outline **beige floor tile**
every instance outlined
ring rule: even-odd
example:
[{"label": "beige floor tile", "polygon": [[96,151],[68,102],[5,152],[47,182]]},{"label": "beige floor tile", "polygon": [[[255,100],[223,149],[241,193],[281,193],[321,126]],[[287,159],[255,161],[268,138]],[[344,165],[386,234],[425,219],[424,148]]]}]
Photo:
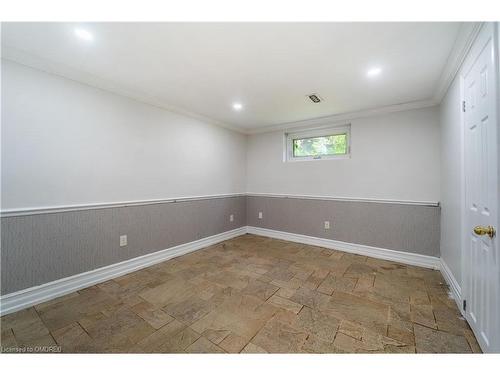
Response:
[{"label": "beige floor tile", "polygon": [[298,289],[290,299],[291,300],[299,304],[307,306],[313,309],[320,310],[324,306],[328,305],[331,299],[331,297],[305,287],[303,287]]},{"label": "beige floor tile", "polygon": [[415,287],[411,285],[411,282],[407,278],[397,277],[393,277],[378,274],[375,278],[374,285],[372,291],[379,299],[393,302],[404,303],[410,303],[410,295],[416,291],[414,290],[425,290],[423,283],[419,286]]},{"label": "beige floor tile", "polygon": [[321,339],[314,335],[309,335],[301,348],[301,352],[310,353],[316,353],[320,354],[329,353],[346,353],[338,348],[331,342],[325,341]]},{"label": "beige floor tile", "polygon": [[127,308],[122,308],[110,316],[100,316],[95,319],[84,319],[80,320],[80,324],[91,337],[95,339],[101,337],[105,337],[110,336],[121,331],[122,332],[140,323],[144,322],[143,320]]},{"label": "beige floor tile", "polygon": [[6,349],[11,348],[18,347],[18,344],[16,340],[12,329],[8,328],[10,329],[2,329],[1,333],[1,337],[0,346],[2,349],[2,351],[9,351]]},{"label": "beige floor tile", "polygon": [[308,282],[294,277],[289,280],[285,281],[277,279],[271,280],[270,283],[280,288],[283,288],[295,290],[304,285]]},{"label": "beige floor tile", "polygon": [[266,276],[274,280],[289,281],[293,278],[295,274],[291,271],[290,271],[286,265],[282,267],[276,267],[267,272],[265,275]]},{"label": "beige floor tile", "polygon": [[339,329],[339,333],[349,336],[357,340],[361,340],[363,335],[363,328],[361,325],[350,322],[346,320],[343,320],[340,324]]},{"label": "beige floor tile", "polygon": [[410,303],[414,305],[430,305],[430,300],[427,291],[417,290],[419,291],[415,291],[410,294]]},{"label": "beige floor tile", "polygon": [[219,347],[204,337],[202,335],[200,338],[193,343],[188,347],[184,350],[188,353],[213,353],[211,354],[220,353],[224,353],[224,351]]},{"label": "beige floor tile", "polygon": [[462,317],[439,271],[432,270],[321,248],[251,235],[245,235],[108,281],[1,318],[2,345],[33,347],[61,345],[63,352],[116,353],[238,352],[245,353],[348,353],[481,352],[468,323]]},{"label": "beige floor tile", "polygon": [[138,315],[151,325],[154,329],[158,329],[170,322],[174,319],[174,318],[161,309],[157,309],[155,310],[144,310],[137,313]]},{"label": "beige floor tile", "polygon": [[428,305],[411,305],[411,316],[412,322],[420,324],[433,329],[437,329],[437,325],[435,320],[433,311],[432,306]]},{"label": "beige floor tile", "polygon": [[200,319],[191,326],[196,332],[201,333],[208,329],[223,330],[228,330],[238,335],[249,339],[255,335],[260,329],[276,312],[277,308],[269,304],[263,304],[263,301],[252,296],[244,295],[236,295],[227,299],[218,307]]},{"label": "beige floor tile", "polygon": [[67,326],[54,331],[52,334],[57,343],[61,348],[63,353],[69,353],[86,352],[90,348],[92,339],[82,327],[76,322],[75,322]]},{"label": "beige floor tile", "polygon": [[223,287],[229,286],[235,289],[240,290],[244,289],[249,285],[250,281],[253,281],[254,279],[240,272],[230,271],[232,270],[225,270],[227,271],[217,273],[208,277],[207,280],[211,282],[215,283]]},{"label": "beige floor tile", "polygon": [[200,335],[191,329],[188,327],[167,338],[164,343],[160,346],[159,351],[163,353],[182,353],[187,348],[200,338]]},{"label": "beige floor tile", "polygon": [[192,296],[180,302],[174,304],[170,304],[164,307],[163,310],[180,321],[188,325],[189,325],[201,318],[212,310],[215,306],[209,301],[204,300],[196,296]]},{"label": "beige floor tile", "polygon": [[320,306],[319,310],[324,311],[338,318],[361,324],[366,327],[385,335],[389,314],[389,308],[387,305],[362,298],[348,293],[338,292],[334,292],[329,301],[326,305]]},{"label": "beige floor tile", "polygon": [[317,291],[325,294],[330,295],[335,291],[345,292],[349,293],[353,291],[355,286],[356,286],[357,280],[356,278],[348,277],[344,277],[332,274],[329,274],[318,287]]},{"label": "beige floor tile", "polygon": [[343,276],[346,277],[351,278],[372,277],[376,275],[377,273],[377,267],[371,265],[365,262],[361,263],[359,263],[355,262],[355,263],[350,264]]},{"label": "beige floor tile", "polygon": [[415,323],[414,328],[416,348],[417,353],[471,353],[472,351],[465,337],[451,334],[446,332],[432,329],[416,324]]},{"label": "beige floor tile", "polygon": [[30,308],[30,309],[23,311],[19,320],[10,320],[6,319],[2,321],[2,331],[10,328],[12,331],[17,345],[22,346],[28,346],[32,347],[37,346],[47,346],[54,345],[55,343],[47,327],[42,321],[34,308]]},{"label": "beige floor tile", "polygon": [[[409,346],[407,343],[394,339],[369,329],[362,325],[347,321],[342,321],[339,329],[339,333],[350,337],[356,341],[352,341],[353,344],[359,345],[360,350],[383,352],[387,351],[394,352],[397,348]],[[357,343],[359,340],[362,344]]]},{"label": "beige floor tile", "polygon": [[416,347],[412,345],[400,346],[398,346],[386,345],[384,349],[385,354],[386,353],[394,353],[409,354],[416,353]]},{"label": "beige floor tile", "polygon": [[252,280],[245,288],[241,290],[241,293],[254,296],[263,300],[267,300],[270,297],[279,289],[279,287],[262,281],[256,280]]},{"label": "beige floor tile", "polygon": [[65,301],[70,304],[72,298],[80,296],[78,292],[74,292],[65,295],[46,302],[44,302],[35,306],[36,309],[43,309],[49,306],[56,304],[60,302]]},{"label": "beige floor tile", "polygon": [[298,264],[294,264],[289,267],[289,270],[294,273],[294,278],[304,281],[306,281],[311,275],[314,271],[312,268]]},{"label": "beige floor tile", "polygon": [[303,285],[306,288],[314,290],[318,288],[318,286],[322,283],[329,273],[331,271],[327,268],[319,268],[314,271],[307,279]]},{"label": "beige floor tile", "polygon": [[275,293],[276,295],[281,297],[290,299],[295,293],[296,291],[296,289],[291,289],[284,287],[286,288],[279,288],[279,290]]},{"label": "beige floor tile", "polygon": [[333,344],[336,349],[344,352],[351,353],[363,353],[376,352],[380,351],[380,347],[376,345],[364,342],[356,339],[352,337],[339,332],[337,335]]},{"label": "beige floor tile", "polygon": [[431,305],[434,307],[438,308],[445,307],[458,311],[456,302],[455,301],[453,297],[446,291],[442,291],[438,293],[433,293],[432,291],[428,293]]},{"label": "beige floor tile", "polygon": [[35,347],[35,348],[40,347],[52,347],[57,345],[55,341],[52,336],[53,335],[48,334],[47,335],[39,336],[30,339],[23,342],[20,341],[16,339],[18,343],[20,346]]},{"label": "beige floor tile", "polygon": [[141,292],[138,296],[146,301],[158,307],[162,307],[168,304],[173,304],[178,303],[184,300],[188,297],[194,295],[196,290],[194,285],[180,278],[176,278],[153,288]]},{"label": "beige floor tile", "polygon": [[407,344],[398,340],[394,339],[370,330],[371,329],[363,328],[362,341],[371,345],[376,346],[379,350],[384,351],[389,347],[403,347],[407,346]]},{"label": "beige floor tile", "polygon": [[336,280],[336,275],[329,273],[325,278],[316,288],[318,292],[325,294],[330,295],[333,293]]},{"label": "beige floor tile", "polygon": [[415,343],[413,329],[413,325],[409,323],[402,324],[398,324],[394,323],[395,324],[389,324],[387,331],[387,336],[398,341],[403,342],[408,345],[414,345]]},{"label": "beige floor tile", "polygon": [[446,307],[434,307],[433,310],[434,316],[436,320],[437,328],[440,330],[459,335],[464,335],[464,331],[470,329],[468,324],[466,321],[457,310],[450,309]]},{"label": "beige floor tile", "polygon": [[147,302],[143,300],[143,301],[129,307],[131,311],[132,311],[138,314],[145,311],[153,311],[157,309],[157,307],[148,302]]},{"label": "beige floor tile", "polygon": [[292,312],[296,314],[302,309],[303,305],[297,303],[285,298],[275,295],[270,298],[269,298],[268,302],[275,306]]},{"label": "beige floor tile", "polygon": [[105,337],[101,337],[93,341],[96,347],[99,348],[98,352],[123,353],[127,353],[134,352],[133,347],[140,341],[154,332],[150,325],[145,322],[143,322],[123,332],[119,332],[111,336]]},{"label": "beige floor tile", "polygon": [[340,320],[330,315],[320,311],[312,309],[308,307],[304,307],[300,312],[294,322],[294,327],[296,327],[300,330],[313,335],[322,340],[330,343],[333,342],[339,326]]},{"label": "beige floor tile", "polygon": [[39,321],[40,319],[35,308],[29,308],[17,312],[13,314],[6,315],[1,317],[1,327],[2,331],[9,329],[21,329]]},{"label": "beige floor tile", "polygon": [[205,337],[214,343],[218,345],[230,334],[231,334],[231,331],[222,329],[221,330],[213,329],[207,329],[201,334]]},{"label": "beige floor tile", "polygon": [[368,258],[365,256],[360,255],[351,253],[344,253],[342,257],[342,260],[351,262],[356,263],[362,263],[366,262]]},{"label": "beige floor tile", "polygon": [[374,286],[375,276],[364,276],[358,278],[356,285],[354,289],[354,293],[364,293],[373,291]]},{"label": "beige floor tile", "polygon": [[229,353],[238,353],[245,347],[248,342],[248,340],[240,336],[230,333],[229,335],[225,337],[219,345],[223,350]]},{"label": "beige floor tile", "polygon": [[270,353],[290,353],[299,352],[307,338],[308,334],[302,331],[300,331],[290,326],[275,318],[273,318],[259,331],[251,341],[258,346]]},{"label": "beige floor tile", "polygon": [[393,321],[404,321],[411,322],[411,304],[404,302],[400,302],[386,301],[386,302],[390,307],[390,311],[389,318],[390,322]]},{"label": "beige floor tile", "polygon": [[473,333],[470,329],[468,329],[464,331],[464,335],[470,346],[473,353],[482,353],[482,351]]},{"label": "beige floor tile", "polygon": [[186,328],[186,326],[177,320],[173,320],[173,321],[164,326],[138,342],[134,350],[138,352],[150,353],[161,352],[161,347],[167,340]]},{"label": "beige floor tile", "polygon": [[43,308],[38,308],[39,315],[46,326],[51,331],[64,327],[85,317],[85,316],[97,313],[119,303],[119,301],[111,297],[104,292],[96,288],[89,288],[79,292],[79,296],[67,301],[61,301]]},{"label": "beige floor tile", "polygon": [[155,330],[146,322],[129,310],[124,308],[109,316],[102,319],[90,320],[80,320],[79,322],[93,340],[93,345],[97,351],[120,353],[129,352],[132,347],[137,343],[152,334]]},{"label": "beige floor tile", "polygon": [[267,353],[264,349],[258,346],[251,342],[249,342],[241,352],[243,354],[263,354]]}]

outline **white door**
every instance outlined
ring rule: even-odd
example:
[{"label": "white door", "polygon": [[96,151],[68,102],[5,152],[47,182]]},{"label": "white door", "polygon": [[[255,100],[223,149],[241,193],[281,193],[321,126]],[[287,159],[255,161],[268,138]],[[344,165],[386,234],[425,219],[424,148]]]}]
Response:
[{"label": "white door", "polygon": [[500,347],[500,291],[499,284],[500,278],[498,234],[493,233],[498,230],[498,137],[498,127],[497,116],[498,96],[495,45],[495,24],[485,24],[475,42],[464,67],[463,79],[464,101],[464,128],[465,207],[464,227],[465,233],[463,295],[465,302],[465,315],[484,352],[500,352]]}]

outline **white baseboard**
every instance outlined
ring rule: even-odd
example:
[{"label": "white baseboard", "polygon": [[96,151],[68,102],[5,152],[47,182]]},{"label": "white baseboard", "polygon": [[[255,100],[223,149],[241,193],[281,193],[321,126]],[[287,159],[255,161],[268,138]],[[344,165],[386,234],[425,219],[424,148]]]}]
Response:
[{"label": "white baseboard", "polygon": [[57,280],[2,296],[0,296],[0,315],[11,313],[70,293],[117,277],[188,253],[242,235],[246,233],[246,227],[241,227],[236,229],[170,248],[107,266],[83,273]]},{"label": "white baseboard", "polygon": [[291,233],[279,231],[256,227],[248,226],[247,233],[295,242],[343,251],[401,263],[439,270],[450,288],[451,295],[457,304],[459,310],[463,315],[462,303],[461,288],[445,261],[441,258],[380,248],[364,245],[355,244],[339,241]]},{"label": "white baseboard", "polygon": [[461,290],[460,284],[458,282],[455,278],[452,272],[444,260],[441,257],[440,262],[440,270],[445,280],[450,288],[451,295],[457,304],[459,311],[463,314]]},{"label": "white baseboard", "polygon": [[268,229],[258,227],[248,226],[247,233],[285,240],[295,242],[353,253],[411,265],[435,269],[440,269],[440,258],[418,254],[380,248],[364,245],[348,243],[340,241],[315,237]]},{"label": "white baseboard", "polygon": [[440,258],[412,253],[392,250],[303,235],[250,226],[246,226],[191,242],[114,264],[94,270],[64,278],[9,294],[0,297],[0,315],[12,313],[61,296],[123,275],[212,245],[247,233],[343,251],[406,264],[435,269],[440,269],[449,285],[457,302],[461,304],[460,287],[447,266]]}]

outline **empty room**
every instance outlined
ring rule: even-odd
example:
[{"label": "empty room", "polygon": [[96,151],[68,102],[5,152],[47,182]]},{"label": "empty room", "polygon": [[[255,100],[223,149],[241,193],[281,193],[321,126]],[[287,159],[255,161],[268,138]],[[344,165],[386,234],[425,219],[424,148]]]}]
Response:
[{"label": "empty room", "polygon": [[22,353],[93,353],[185,353],[336,354],[405,354],[442,353],[471,354],[500,353],[499,174],[499,22],[60,22],[1,22],[1,356],[23,358]]}]

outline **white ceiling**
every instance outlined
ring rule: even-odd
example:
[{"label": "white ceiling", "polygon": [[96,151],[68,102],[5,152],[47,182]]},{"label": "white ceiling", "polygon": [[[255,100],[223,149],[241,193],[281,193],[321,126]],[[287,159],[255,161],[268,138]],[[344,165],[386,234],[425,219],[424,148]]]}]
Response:
[{"label": "white ceiling", "polygon": [[[427,100],[433,97],[460,28],[460,23],[91,23],[85,24],[63,23],[3,23],[2,28],[2,52],[4,57],[130,96],[167,108],[191,113],[244,130],[409,102]],[[78,39],[73,32],[76,26],[93,33],[94,40],[90,42]],[[373,67],[382,67],[382,74],[370,80],[365,72]],[[305,96],[317,92],[325,101],[313,105]],[[245,107],[240,113],[233,110],[231,104],[240,101]]]}]

